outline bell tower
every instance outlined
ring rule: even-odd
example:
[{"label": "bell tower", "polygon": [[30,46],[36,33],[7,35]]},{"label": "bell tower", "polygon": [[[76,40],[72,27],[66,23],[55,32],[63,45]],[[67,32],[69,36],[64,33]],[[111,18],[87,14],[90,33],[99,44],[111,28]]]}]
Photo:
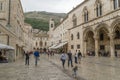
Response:
[{"label": "bell tower", "polygon": [[55,24],[54,19],[50,18],[49,25],[49,31],[51,31],[55,28]]}]

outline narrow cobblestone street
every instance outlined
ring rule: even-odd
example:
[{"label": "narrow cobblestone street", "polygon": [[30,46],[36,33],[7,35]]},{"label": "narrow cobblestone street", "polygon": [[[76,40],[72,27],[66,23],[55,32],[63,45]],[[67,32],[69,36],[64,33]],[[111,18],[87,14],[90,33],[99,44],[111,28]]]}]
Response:
[{"label": "narrow cobblestone street", "polygon": [[1,64],[0,65],[0,80],[74,80],[66,74],[54,65],[47,60],[46,59],[42,59],[44,58],[43,55],[42,55],[38,65],[37,68],[34,64],[34,59],[31,55],[30,61],[30,65],[28,66],[26,65],[25,67],[24,62],[23,60],[18,61],[14,63],[9,63],[3,64],[5,63]]}]

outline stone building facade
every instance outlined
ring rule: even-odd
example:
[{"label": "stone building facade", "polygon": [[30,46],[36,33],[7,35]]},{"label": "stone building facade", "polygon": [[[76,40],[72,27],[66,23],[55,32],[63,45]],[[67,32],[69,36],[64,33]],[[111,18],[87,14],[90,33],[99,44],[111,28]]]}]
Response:
[{"label": "stone building facade", "polygon": [[25,42],[24,50],[27,51],[33,51],[33,29],[31,25],[26,23],[25,22],[24,31],[24,44]]},{"label": "stone building facade", "polygon": [[23,48],[26,46],[24,40],[25,42],[24,37],[24,31],[25,33],[24,29],[25,25],[24,27],[24,14],[23,9],[21,3],[21,1],[19,0],[0,0],[0,42],[1,44],[5,44],[11,46],[15,49],[14,52],[14,54],[13,59],[16,60],[22,57],[23,55]]},{"label": "stone building facade", "polygon": [[38,29],[33,29],[33,49],[36,50],[37,49],[42,51],[47,49],[48,47],[48,35],[47,31],[43,31]]},{"label": "stone building facade", "polygon": [[[105,53],[104,55],[111,56],[111,57],[115,57],[115,53],[116,53],[120,54],[120,0],[84,0],[84,1],[68,13],[66,18],[57,26],[57,28],[52,29],[52,34],[55,34],[53,35],[52,36],[52,40],[58,40],[53,37],[53,36],[57,34],[57,36],[61,35],[62,33],[62,38],[60,40],[64,41],[65,39],[68,43],[68,50],[71,50],[73,54],[76,50],[80,50],[81,51],[83,55],[87,55],[88,53],[92,53],[96,56],[99,56],[104,54],[99,54],[101,53]],[[52,41],[54,42],[56,41]],[[52,43],[51,41],[50,43]],[[51,32],[51,29],[50,30]]]}]

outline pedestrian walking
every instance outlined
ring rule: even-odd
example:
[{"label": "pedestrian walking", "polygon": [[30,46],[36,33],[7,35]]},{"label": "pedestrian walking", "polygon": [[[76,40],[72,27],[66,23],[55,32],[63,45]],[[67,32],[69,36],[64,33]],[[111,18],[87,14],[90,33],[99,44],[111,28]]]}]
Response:
[{"label": "pedestrian walking", "polygon": [[67,57],[66,56],[65,52],[63,51],[61,56],[60,59],[61,59],[63,68],[64,68],[65,62]]},{"label": "pedestrian walking", "polygon": [[78,62],[78,58],[77,49],[76,52],[74,56],[75,60],[76,65]]},{"label": "pedestrian walking", "polygon": [[72,72],[73,70],[73,77],[77,78],[77,76],[78,66],[76,64],[74,68],[73,66]]},{"label": "pedestrian walking", "polygon": [[25,54],[25,65],[29,65],[29,53],[28,50]]},{"label": "pedestrian walking", "polygon": [[50,51],[47,52],[48,57],[49,59]]},{"label": "pedestrian walking", "polygon": [[35,66],[37,66],[38,60],[40,56],[40,54],[38,50],[37,49],[34,53],[35,61]]},{"label": "pedestrian walking", "polygon": [[71,62],[71,67],[73,67],[72,60],[72,54],[70,50],[67,55],[68,55],[68,68]]},{"label": "pedestrian walking", "polygon": [[78,59],[79,65],[81,62],[82,55],[79,49],[78,54]]}]

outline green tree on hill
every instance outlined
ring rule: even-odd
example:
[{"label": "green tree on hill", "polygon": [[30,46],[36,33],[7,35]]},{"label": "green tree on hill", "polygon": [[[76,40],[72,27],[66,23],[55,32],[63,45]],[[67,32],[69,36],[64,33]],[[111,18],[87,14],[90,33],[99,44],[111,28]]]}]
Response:
[{"label": "green tree on hill", "polygon": [[32,18],[25,18],[25,22],[29,24],[31,24],[31,25],[34,29],[38,29],[46,31],[50,30],[49,29],[49,22],[47,22],[43,20]]}]

